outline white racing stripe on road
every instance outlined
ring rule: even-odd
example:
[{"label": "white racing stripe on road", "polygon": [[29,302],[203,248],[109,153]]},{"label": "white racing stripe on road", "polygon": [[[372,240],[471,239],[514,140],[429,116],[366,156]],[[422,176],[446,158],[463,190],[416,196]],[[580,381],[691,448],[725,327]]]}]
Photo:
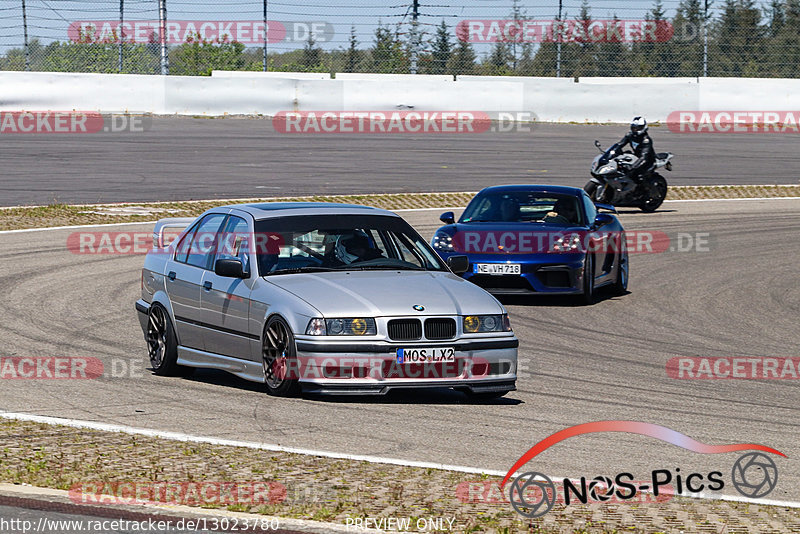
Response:
[{"label": "white racing stripe on road", "polygon": [[[342,459],[408,467],[428,468],[456,472],[503,477],[507,474],[502,471],[427,462],[405,460],[364,455],[357,455],[282,446],[270,444],[191,435],[175,432],[138,428],[130,426],[20,413],[0,411],[0,418],[71,427],[144,436],[184,442],[203,443],[214,445],[227,446],[306,455],[337,459]],[[717,500],[794,508],[800,508],[800,502],[765,499],[755,499],[733,496],[699,493],[679,495],[684,497],[708,500]],[[567,477],[548,477],[552,480],[559,480]],[[521,475],[522,471],[514,474]],[[579,482],[576,478],[571,480]]]}]

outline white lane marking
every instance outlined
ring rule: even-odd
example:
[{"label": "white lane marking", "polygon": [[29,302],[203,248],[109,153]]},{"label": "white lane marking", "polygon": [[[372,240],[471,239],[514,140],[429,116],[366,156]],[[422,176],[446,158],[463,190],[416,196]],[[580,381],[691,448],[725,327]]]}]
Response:
[{"label": "white lane marking", "polygon": [[[105,423],[14,412],[0,411],[0,418],[79,428],[144,436],[184,442],[201,443],[223,446],[227,446],[322,457],[409,467],[427,468],[447,471],[503,477],[507,474],[503,471],[445,464],[389,458],[367,455],[360,455],[316,450],[262,443],[192,435],[176,432],[148,429]],[[686,493],[678,496],[709,500],[718,500],[795,508],[800,508],[800,502],[765,499],[755,499],[743,497],[702,493]],[[567,478],[549,476],[553,480]],[[525,471],[521,471],[513,474],[518,476]]]},{"label": "white lane marking", "polygon": [[[139,221],[137,222],[107,223],[103,224],[78,225],[12,230],[0,230],[0,234],[7,234],[72,229],[137,225],[154,224],[158,221]],[[751,198],[710,199],[665,200],[664,203],[699,202],[723,202],[746,201],[783,200],[800,200],[800,197],[755,197]],[[417,212],[447,210],[462,210],[466,207],[443,207],[439,208],[415,208],[388,210],[395,212]]]},{"label": "white lane marking", "polygon": [[401,209],[387,210],[394,212],[405,212],[428,211],[451,210],[458,210],[465,209],[465,207],[455,206],[457,207],[447,207],[425,208],[415,208]]},{"label": "white lane marking", "polygon": [[730,198],[708,199],[681,199],[665,200],[664,203],[689,202],[708,202],[753,201],[776,200],[799,200],[800,197],[749,197],[745,198]]},{"label": "white lane marking", "polygon": [[26,229],[6,230],[0,231],[0,234],[9,234],[18,233],[35,232],[59,230],[70,229],[93,228],[98,227],[122,226],[137,225],[154,224],[158,221],[136,221],[138,222],[115,223],[94,224],[84,225],[59,226],[55,227],[47,227]]},{"label": "white lane marking", "polygon": [[192,435],[176,432],[146,429],[114,424],[21,413],[0,411],[1,418],[63,426],[154,437],[178,441],[237,447],[324,457],[411,467],[430,468],[451,471],[499,476],[504,476],[505,472],[488,470],[484,469],[427,462],[413,461],[378,457],[366,455],[357,455],[283,446],[271,444]]}]

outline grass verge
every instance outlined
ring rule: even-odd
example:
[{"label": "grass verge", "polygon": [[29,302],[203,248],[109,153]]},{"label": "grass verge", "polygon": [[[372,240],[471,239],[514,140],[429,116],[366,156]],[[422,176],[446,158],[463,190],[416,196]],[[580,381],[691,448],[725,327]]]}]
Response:
[{"label": "grass verge", "polygon": [[[665,502],[570,505],[557,504],[544,517],[525,521],[505,502],[463,502],[493,493],[469,488],[498,482],[499,478],[432,469],[416,468],[216,445],[181,442],[141,436],[11,420],[0,420],[0,482],[68,490],[78,485],[102,482],[106,492],[122,491],[115,483],[138,484],[204,482],[276,482],[285,488],[284,497],[265,504],[238,503],[224,507],[230,510],[345,524],[346,518],[387,517],[418,519],[450,518],[453,532],[685,532],[783,532],[800,530],[800,511],[796,509],[719,501],[678,498]],[[210,503],[200,503],[204,507],[221,507]]]},{"label": "grass verge", "polygon": [[[195,216],[212,207],[239,202],[228,200],[83,205],[54,204],[45,206],[0,208],[0,230],[11,230],[73,225],[138,222],[173,216]],[[414,193],[278,197],[247,200],[252,202],[291,201],[338,202],[373,206],[391,210],[465,206],[475,192],[449,192],[445,193]],[[669,188],[667,200],[721,199],[726,198],[775,198],[800,196],[800,185],[741,185],[737,186],[677,186]]]}]

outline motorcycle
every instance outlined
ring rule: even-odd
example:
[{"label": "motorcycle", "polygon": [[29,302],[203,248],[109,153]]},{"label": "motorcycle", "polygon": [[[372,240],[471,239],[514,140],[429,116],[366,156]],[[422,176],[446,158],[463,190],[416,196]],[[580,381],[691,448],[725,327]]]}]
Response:
[{"label": "motorcycle", "polygon": [[663,167],[668,171],[672,170],[673,153],[657,153],[655,163],[642,174],[638,182],[628,176],[631,167],[638,159],[632,152],[620,151],[616,143],[604,151],[599,141],[595,140],[595,145],[601,152],[592,162],[590,173],[592,177],[584,189],[595,203],[604,203],[622,207],[638,207],[645,212],[653,212],[663,203],[667,192],[667,181],[655,171]]}]

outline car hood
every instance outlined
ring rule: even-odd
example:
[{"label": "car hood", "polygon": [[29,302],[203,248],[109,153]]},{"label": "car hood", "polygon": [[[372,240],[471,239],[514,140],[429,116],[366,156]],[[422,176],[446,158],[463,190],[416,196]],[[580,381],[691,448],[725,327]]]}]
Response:
[{"label": "car hood", "polygon": [[[389,271],[351,271],[346,272],[306,273],[269,276],[265,278],[268,282],[285,290],[304,300],[327,317],[337,317],[434,315],[494,314],[506,312],[494,297],[475,285],[449,272]],[[413,306],[424,306],[424,311],[415,311]]]}]

